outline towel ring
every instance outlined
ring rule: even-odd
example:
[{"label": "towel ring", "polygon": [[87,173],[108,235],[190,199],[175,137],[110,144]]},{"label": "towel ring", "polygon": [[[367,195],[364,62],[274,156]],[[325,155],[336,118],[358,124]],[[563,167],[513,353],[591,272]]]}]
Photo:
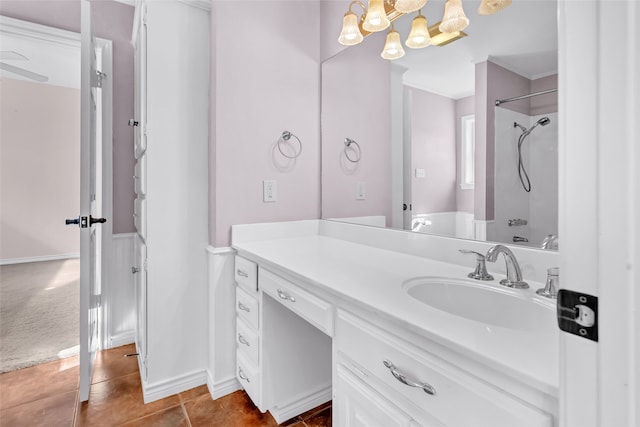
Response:
[{"label": "towel ring", "polygon": [[[345,145],[344,152],[345,156],[349,161],[353,163],[357,163],[360,161],[361,157],[361,148],[357,142],[356,141],[349,138],[345,138],[344,145]],[[355,154],[356,155],[355,159],[350,157],[348,148],[352,148],[351,149]],[[357,147],[357,150],[356,150],[350,146],[353,144]]]},{"label": "towel ring", "polygon": [[[300,139],[295,135],[288,131],[283,131],[277,143],[278,149],[283,156],[290,159],[294,159],[300,156],[302,149],[302,145]],[[297,151],[297,153],[292,156],[288,155],[284,153],[281,147],[281,142],[289,142],[293,136],[297,141],[299,148]]]}]

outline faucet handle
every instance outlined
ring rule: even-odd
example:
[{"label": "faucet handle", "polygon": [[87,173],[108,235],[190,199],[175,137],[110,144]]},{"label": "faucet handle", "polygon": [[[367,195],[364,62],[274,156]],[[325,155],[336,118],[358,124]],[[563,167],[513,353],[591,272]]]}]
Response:
[{"label": "faucet handle", "polygon": [[463,249],[459,249],[460,252],[466,254],[475,254],[477,263],[474,271],[468,274],[468,277],[476,280],[480,280],[487,281],[495,278],[487,272],[485,259],[485,255],[475,251]]},{"label": "faucet handle", "polygon": [[475,254],[476,256],[477,261],[481,261],[485,260],[485,255],[481,253],[471,250],[463,249],[459,249],[459,252],[466,254]]}]

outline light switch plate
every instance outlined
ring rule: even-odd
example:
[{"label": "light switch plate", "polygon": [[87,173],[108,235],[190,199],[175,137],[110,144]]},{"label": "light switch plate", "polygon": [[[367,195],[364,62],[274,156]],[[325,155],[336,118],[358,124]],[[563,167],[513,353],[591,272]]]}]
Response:
[{"label": "light switch plate", "polygon": [[263,202],[267,203],[268,202],[277,202],[277,185],[275,180],[263,180]]},{"label": "light switch plate", "polygon": [[365,200],[365,182],[357,182],[357,189],[356,196],[356,200]]}]

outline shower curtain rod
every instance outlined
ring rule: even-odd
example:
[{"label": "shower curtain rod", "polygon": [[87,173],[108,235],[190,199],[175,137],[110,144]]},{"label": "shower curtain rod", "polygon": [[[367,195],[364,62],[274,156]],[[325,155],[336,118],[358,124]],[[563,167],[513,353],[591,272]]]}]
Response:
[{"label": "shower curtain rod", "polygon": [[538,92],[530,94],[501,100],[496,100],[494,105],[498,106],[502,103],[505,103],[528,98],[536,96],[554,92],[557,92],[557,87],[556,89],[552,89]]}]

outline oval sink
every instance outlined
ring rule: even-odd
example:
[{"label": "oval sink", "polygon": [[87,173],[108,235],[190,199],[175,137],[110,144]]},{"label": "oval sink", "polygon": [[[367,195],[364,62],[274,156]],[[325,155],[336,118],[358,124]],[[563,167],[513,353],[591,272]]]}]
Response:
[{"label": "oval sink", "polygon": [[512,329],[529,330],[538,330],[550,328],[555,328],[555,310],[552,302],[546,304],[533,299],[526,291],[507,288],[500,285],[450,278],[432,277],[424,277],[409,280],[403,284],[404,290],[413,298],[433,308],[458,316],[486,324]]}]

